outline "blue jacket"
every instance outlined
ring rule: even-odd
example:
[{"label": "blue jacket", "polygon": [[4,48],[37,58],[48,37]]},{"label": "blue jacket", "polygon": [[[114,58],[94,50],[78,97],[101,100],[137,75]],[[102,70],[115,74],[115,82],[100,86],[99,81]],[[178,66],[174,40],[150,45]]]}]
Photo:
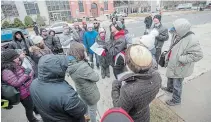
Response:
[{"label": "blue jacket", "polygon": [[88,32],[90,31],[85,32],[84,36],[83,37],[83,43],[86,48],[90,54],[91,54],[95,53],[89,48],[95,43],[95,40],[98,34],[98,32],[97,32],[93,30],[94,31]]}]

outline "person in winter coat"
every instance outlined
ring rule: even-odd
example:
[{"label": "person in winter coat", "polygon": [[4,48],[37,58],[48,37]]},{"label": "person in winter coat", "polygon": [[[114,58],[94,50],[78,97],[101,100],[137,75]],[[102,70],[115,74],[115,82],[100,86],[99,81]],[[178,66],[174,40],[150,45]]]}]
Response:
[{"label": "person in winter coat", "polygon": [[[101,68],[101,75],[104,80],[105,76],[110,77],[109,62],[109,61],[106,56],[99,56],[99,61]],[[103,47],[104,46],[106,45],[106,39],[105,41],[106,32],[104,28],[100,27],[99,30],[99,34],[97,38],[96,39],[97,44]]]},{"label": "person in winter coat", "polygon": [[90,60],[92,69],[93,67],[94,69],[93,59],[95,54],[97,68],[99,68],[99,62],[98,57],[90,48],[95,42],[95,40],[98,34],[94,29],[93,31],[93,24],[88,24],[88,30],[89,31],[85,32],[83,39],[83,43],[88,53]]},{"label": "person in winter coat", "polygon": [[66,56],[67,54],[71,44],[71,42],[75,41],[79,42],[80,39],[79,36],[76,31],[71,28],[67,25],[64,25],[63,27],[64,31],[62,35],[60,35],[60,40],[63,50]]},{"label": "person in winter coat", "polygon": [[117,19],[118,21],[117,17],[112,17],[111,22],[112,22],[110,26],[109,25],[110,33],[110,38],[111,40],[114,36],[112,34],[112,27],[111,29],[112,25],[116,24]]},{"label": "person in winter coat", "polygon": [[152,21],[152,14],[151,14],[145,18],[144,22],[146,26],[145,34],[144,35],[148,34],[149,32],[150,27],[151,29]]},{"label": "person in winter coat", "polygon": [[161,16],[159,15],[155,15],[153,20],[154,22],[155,23],[153,28],[157,29],[159,33],[158,37],[157,35],[156,38],[155,43],[156,53],[155,58],[156,56],[156,61],[159,62],[159,57],[160,59],[161,52],[164,42],[168,40],[169,36],[168,33],[168,29],[163,26],[161,22]]},{"label": "person in winter coat", "polygon": [[83,35],[84,33],[81,27],[80,27],[78,22],[75,22],[74,24],[74,28],[77,33],[79,36],[79,42],[82,43],[84,41],[82,41],[83,39]]},{"label": "person in winter coat", "polygon": [[85,31],[87,31],[87,23],[86,22],[82,22],[82,29]]},{"label": "person in winter coat", "polygon": [[75,84],[76,89],[79,94],[81,99],[88,105],[88,113],[92,122],[96,122],[96,118],[97,104],[100,98],[100,93],[97,86],[96,82],[100,81],[99,80],[99,76],[98,73],[93,70],[88,63],[85,58],[85,49],[82,43],[74,42],[70,47],[69,54],[68,52],[69,58],[68,56],[69,62],[67,72],[71,77]]},{"label": "person in winter coat", "polygon": [[63,52],[62,47],[60,41],[56,38],[50,35],[48,35],[47,30],[43,28],[40,29],[40,34],[43,39],[46,46],[55,54],[62,53]]},{"label": "person in winter coat", "polygon": [[30,91],[32,99],[34,103],[44,122],[85,122],[84,114],[86,113],[87,107],[82,100],[81,100],[76,92],[71,85],[68,84],[65,80],[65,73],[67,69],[68,65],[68,60],[66,56],[64,55],[57,55],[49,54],[51,55],[46,55],[42,57],[41,58],[38,65],[38,78],[34,80],[32,84],[31,83]]},{"label": "person in winter coat", "polygon": [[38,26],[36,22],[34,22],[33,29],[36,35],[38,36],[39,34],[39,30]]},{"label": "person in winter coat", "polygon": [[128,47],[133,43],[131,34],[129,32],[127,29],[124,29],[125,33],[125,38],[127,46]]},{"label": "person in winter coat", "polygon": [[33,46],[33,44],[31,40],[30,39],[26,39],[21,31],[18,31],[14,33],[13,41],[10,43],[8,48],[11,49],[22,49],[28,57],[29,55],[30,57],[29,47],[32,46]]},{"label": "person in winter coat", "polygon": [[116,79],[117,77],[117,75],[123,72],[125,67],[125,50],[127,45],[126,44],[125,36],[125,32],[122,28],[122,23],[119,21],[117,21],[116,24],[115,24],[111,26],[112,30],[112,35],[114,35],[113,39],[112,39],[108,42],[104,48],[105,50],[102,55],[103,56],[109,55],[107,56],[109,57],[108,59],[110,64],[113,68],[113,72]]},{"label": "person in winter coat", "polygon": [[94,19],[94,24],[93,22],[94,26],[94,30],[97,32],[99,32],[100,24],[97,20],[98,19]]},{"label": "person in winter coat", "polygon": [[57,36],[54,30],[49,30],[49,35],[56,38],[56,39],[60,41],[59,37]]},{"label": "person in winter coat", "polygon": [[161,77],[159,73],[152,69],[152,56],[148,49],[143,46],[136,44],[137,45],[132,45],[127,49],[126,54],[126,58],[127,66],[129,71],[123,73],[118,76],[118,80],[115,80],[112,85],[112,91],[111,93],[114,107],[120,107],[124,109],[132,118],[135,122],[150,122],[150,110],[149,105],[156,96],[159,91],[159,89],[161,85]]},{"label": "person in winter coat", "polygon": [[34,46],[32,46],[29,48],[29,52],[30,50],[32,60],[34,61],[36,65],[35,70],[35,75],[37,78],[38,74],[38,68],[37,66],[40,58],[45,55],[50,54],[52,54],[51,50],[45,45],[42,37],[40,36],[34,36],[32,39],[32,40],[34,44]]},{"label": "person in winter coat", "polygon": [[124,31],[126,29],[125,24],[124,18],[120,16],[118,19],[118,21],[122,22],[123,27],[122,28]]},{"label": "person in winter coat", "polygon": [[190,76],[193,72],[194,67],[194,63],[202,59],[203,57],[203,53],[198,40],[194,35],[193,33],[190,33],[191,25],[189,21],[185,19],[181,18],[174,21],[173,25],[175,29],[174,35],[172,39],[172,44],[178,41],[180,41],[173,47],[168,55],[168,61],[166,75],[168,79],[167,85],[168,86],[163,88],[163,90],[173,93],[172,99],[167,101],[166,103],[171,106],[177,105],[181,103],[182,85],[184,78]]},{"label": "person in winter coat", "polygon": [[27,68],[26,69],[22,66],[21,65],[22,63],[18,53],[13,49],[9,49],[6,51],[2,52],[1,57],[1,61],[2,81],[16,88],[20,93],[20,100],[25,109],[26,113],[26,116],[29,122],[38,122],[38,120],[34,117],[33,113],[34,105],[31,98],[29,90],[31,84],[33,79],[34,73],[33,69]]}]

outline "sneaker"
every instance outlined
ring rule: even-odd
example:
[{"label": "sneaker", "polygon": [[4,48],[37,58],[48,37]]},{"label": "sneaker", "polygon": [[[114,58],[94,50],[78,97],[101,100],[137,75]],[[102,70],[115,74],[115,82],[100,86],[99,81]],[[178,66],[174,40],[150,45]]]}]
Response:
[{"label": "sneaker", "polygon": [[173,93],[173,90],[168,89],[170,88],[165,87],[161,87],[161,89],[170,93]]},{"label": "sneaker", "polygon": [[182,104],[177,102],[176,102],[172,100],[168,100],[167,102],[166,100],[166,104],[170,106],[174,106]]}]

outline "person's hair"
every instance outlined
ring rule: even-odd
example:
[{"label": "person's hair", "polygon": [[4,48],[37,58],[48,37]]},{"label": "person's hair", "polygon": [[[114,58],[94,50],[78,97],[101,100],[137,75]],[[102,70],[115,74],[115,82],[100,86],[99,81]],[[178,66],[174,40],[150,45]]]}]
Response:
[{"label": "person's hair", "polygon": [[79,61],[86,59],[85,58],[85,50],[84,45],[78,42],[72,42],[70,46],[70,48],[68,54],[69,55],[74,57]]}]

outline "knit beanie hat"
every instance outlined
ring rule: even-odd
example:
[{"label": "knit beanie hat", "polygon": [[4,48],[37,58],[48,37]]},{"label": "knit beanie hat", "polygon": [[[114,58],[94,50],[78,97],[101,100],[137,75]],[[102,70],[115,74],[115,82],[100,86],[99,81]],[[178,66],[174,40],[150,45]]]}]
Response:
[{"label": "knit beanie hat", "polygon": [[157,18],[161,23],[161,15],[155,15],[153,19]]},{"label": "knit beanie hat", "polygon": [[104,28],[102,27],[100,27],[99,30],[99,34],[103,32],[106,32]]},{"label": "knit beanie hat", "polygon": [[7,50],[2,52],[1,54],[1,58],[2,62],[11,62],[15,59],[19,57],[19,54],[13,49],[7,49]]},{"label": "knit beanie hat", "polygon": [[154,29],[147,35],[145,35],[141,37],[140,42],[144,45],[150,50],[151,50],[155,47],[154,42],[155,44],[155,37],[158,36],[159,32],[155,29]]},{"label": "knit beanie hat", "polygon": [[116,25],[115,23],[114,26],[118,31],[122,30],[123,26],[123,25],[121,21],[116,21]]},{"label": "knit beanie hat", "polygon": [[37,45],[38,44],[42,42],[43,38],[40,36],[34,36],[32,39],[33,44]]},{"label": "knit beanie hat", "polygon": [[135,73],[138,73],[142,71],[146,71],[150,69],[152,67],[152,63],[153,59],[151,54],[149,50],[145,47],[141,45],[136,44],[129,46],[129,47],[126,52],[126,62],[130,70],[131,70]]},{"label": "knit beanie hat", "polygon": [[93,24],[89,24],[88,23],[87,28],[93,28],[94,27]]}]

